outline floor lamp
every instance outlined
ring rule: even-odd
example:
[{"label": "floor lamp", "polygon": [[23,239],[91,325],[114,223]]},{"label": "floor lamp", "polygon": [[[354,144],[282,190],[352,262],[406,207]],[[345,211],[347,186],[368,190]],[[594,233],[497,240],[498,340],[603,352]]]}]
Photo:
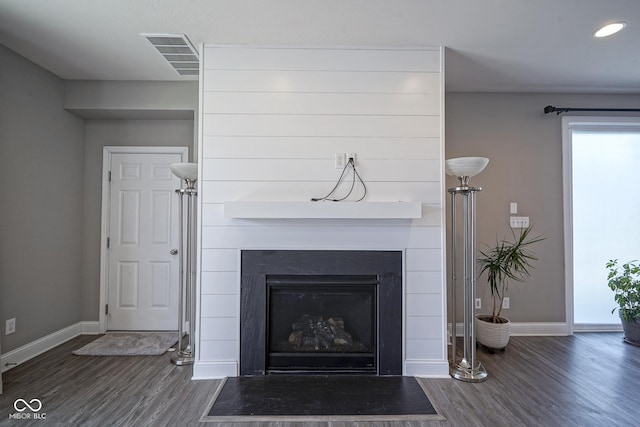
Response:
[{"label": "floor lamp", "polygon": [[[469,179],[483,171],[490,159],[480,157],[463,157],[446,160],[445,165],[446,173],[459,179],[461,185],[448,189],[451,199],[452,284],[451,288],[452,314],[452,342],[450,362],[450,374],[453,378],[469,382],[480,382],[487,380],[487,373],[483,365],[476,360],[475,315],[476,275],[475,269],[476,235],[475,201],[476,193],[483,189],[479,187],[473,187],[469,185]],[[463,314],[463,354],[461,359],[457,357],[456,339],[456,324],[457,320],[456,311],[456,296],[458,289],[457,271],[458,267],[456,260],[458,255],[457,240],[457,207],[458,197],[462,200],[462,229]]]},{"label": "floor lamp", "polygon": [[[185,182],[186,188],[176,189],[180,201],[179,208],[179,261],[180,281],[178,319],[178,343],[177,348],[171,359],[171,363],[180,366],[193,364],[195,353],[194,337],[195,319],[195,284],[194,275],[195,269],[194,262],[195,226],[196,200],[197,192],[195,188],[198,168],[197,163],[174,163],[169,165],[172,172]],[[185,317],[189,322],[188,340],[184,340],[184,321]]]}]

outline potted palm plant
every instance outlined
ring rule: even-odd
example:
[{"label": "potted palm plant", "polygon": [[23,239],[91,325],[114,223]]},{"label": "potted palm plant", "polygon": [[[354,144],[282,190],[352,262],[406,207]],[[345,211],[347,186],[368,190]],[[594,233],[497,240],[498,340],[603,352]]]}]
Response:
[{"label": "potted palm plant", "polygon": [[543,240],[542,236],[531,237],[532,225],[521,230],[518,236],[512,229],[513,241],[504,240],[496,241],[495,245],[488,247],[485,251],[480,250],[480,256],[477,261],[480,268],[480,274],[487,272],[487,281],[493,302],[492,315],[476,315],[476,338],[479,343],[490,349],[504,349],[508,344],[510,337],[510,321],[502,316],[502,312],[505,294],[511,281],[523,282],[529,277],[533,262],[537,260],[530,248],[534,244]]},{"label": "potted palm plant", "polygon": [[[608,270],[608,286],[614,293],[614,298],[618,305],[619,315],[622,323],[624,334],[624,341],[635,346],[640,346],[640,265],[637,261],[633,261],[622,264],[622,269],[620,270],[617,259],[605,263]],[[613,308],[612,313],[617,309]]]}]

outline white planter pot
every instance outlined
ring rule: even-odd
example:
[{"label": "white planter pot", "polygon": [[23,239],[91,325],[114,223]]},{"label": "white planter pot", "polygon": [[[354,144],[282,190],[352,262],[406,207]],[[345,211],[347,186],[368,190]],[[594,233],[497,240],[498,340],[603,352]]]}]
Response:
[{"label": "white planter pot", "polygon": [[475,326],[476,324],[476,340],[478,342],[486,347],[493,349],[504,349],[508,344],[510,337],[510,330],[511,324],[507,319],[507,323],[493,323],[477,319],[483,315],[476,315]]}]

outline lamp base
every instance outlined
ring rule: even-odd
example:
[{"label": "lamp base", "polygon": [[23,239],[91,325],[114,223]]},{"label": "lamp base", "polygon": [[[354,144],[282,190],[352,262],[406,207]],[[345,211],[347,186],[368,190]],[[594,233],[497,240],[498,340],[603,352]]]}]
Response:
[{"label": "lamp base", "polygon": [[177,351],[172,355],[171,359],[171,363],[178,366],[191,365],[194,363],[194,357],[190,351]]},{"label": "lamp base", "polygon": [[452,363],[449,370],[451,376],[456,379],[467,382],[482,382],[487,380],[488,376],[487,372],[483,365],[480,363],[474,368]]}]

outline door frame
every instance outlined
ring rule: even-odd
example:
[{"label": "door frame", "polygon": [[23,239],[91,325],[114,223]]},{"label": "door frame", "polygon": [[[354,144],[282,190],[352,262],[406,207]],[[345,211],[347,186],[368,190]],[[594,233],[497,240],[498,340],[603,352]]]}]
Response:
[{"label": "door frame", "polygon": [[572,169],[573,159],[572,154],[573,142],[572,137],[573,131],[578,130],[620,131],[627,130],[640,131],[640,117],[590,116],[563,116],[562,121],[563,185],[564,246],[565,268],[565,320],[567,327],[567,333],[571,336],[574,332],[587,331],[612,331],[611,326],[607,325],[603,327],[596,325],[588,329],[576,328],[574,321],[574,276],[573,253],[573,193],[572,189],[573,183],[572,179],[573,173]]},{"label": "door frame", "polygon": [[181,162],[188,162],[189,156],[189,147],[183,146],[104,146],[103,151],[102,174],[102,201],[101,224],[100,253],[100,293],[99,316],[99,332],[104,334],[107,330],[107,316],[105,310],[108,303],[108,276],[109,252],[107,249],[107,239],[109,236],[109,226],[111,203],[110,204],[111,188],[109,174],[111,167],[111,159],[113,154],[181,154]]}]

